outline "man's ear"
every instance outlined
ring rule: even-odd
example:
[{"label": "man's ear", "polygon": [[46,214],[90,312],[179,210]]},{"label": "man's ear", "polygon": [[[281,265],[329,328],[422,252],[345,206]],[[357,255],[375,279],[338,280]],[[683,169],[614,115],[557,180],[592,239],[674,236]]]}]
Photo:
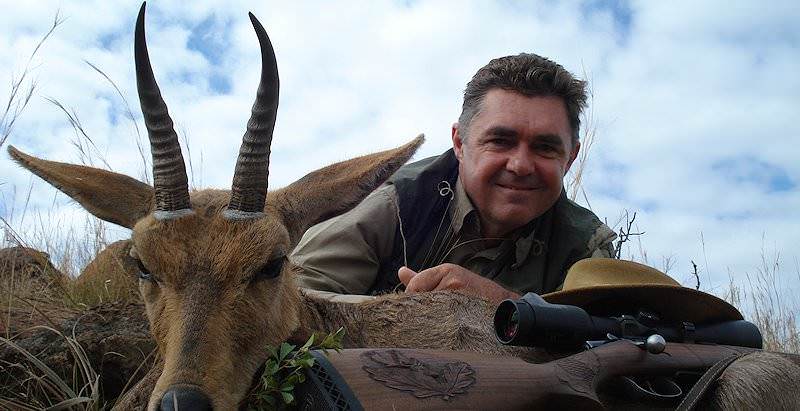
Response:
[{"label": "man's ear", "polygon": [[415,139],[401,147],[356,158],[331,165],[310,173],[288,186],[268,194],[266,208],[277,211],[289,233],[292,246],[296,245],[303,233],[311,226],[345,212],[354,207],[379,186],[408,160],[423,142],[425,138],[421,135]]},{"label": "man's ear", "polygon": [[460,162],[462,160],[463,152],[463,145],[462,134],[459,129],[459,123],[455,122],[451,128],[451,136],[454,150],[456,157]]},{"label": "man's ear", "polygon": [[565,176],[568,171],[569,171],[579,152],[581,147],[580,141],[576,141],[574,146],[571,151],[569,155],[569,158],[564,172]]},{"label": "man's ear", "polygon": [[95,168],[45,160],[23,153],[12,146],[8,146],[8,152],[14,161],[38,176],[76,201],[86,210],[100,219],[120,225],[127,228],[132,228],[138,220],[149,214],[153,207],[154,189],[148,185],[125,175]]}]

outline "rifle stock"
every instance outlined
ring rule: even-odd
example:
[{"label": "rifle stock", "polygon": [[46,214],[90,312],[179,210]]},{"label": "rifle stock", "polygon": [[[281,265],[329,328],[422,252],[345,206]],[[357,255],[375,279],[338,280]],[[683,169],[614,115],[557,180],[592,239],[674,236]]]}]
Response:
[{"label": "rifle stock", "polygon": [[[628,341],[617,341],[546,363],[534,364],[512,357],[487,356],[479,353],[447,351],[404,349],[347,349],[319,361],[314,369],[327,368],[323,373],[338,374],[339,392],[349,389],[356,402],[365,410],[376,409],[414,410],[459,409],[524,410],[536,408],[580,407],[587,410],[604,408],[598,396],[598,387],[610,378],[618,376],[655,375],[671,375],[679,371],[704,371],[718,361],[731,356],[754,351],[754,349],[728,346],[669,343],[663,353],[651,354]],[[307,395],[309,382],[298,391],[299,409],[325,409],[324,405]],[[351,409],[359,409],[356,403]]]}]

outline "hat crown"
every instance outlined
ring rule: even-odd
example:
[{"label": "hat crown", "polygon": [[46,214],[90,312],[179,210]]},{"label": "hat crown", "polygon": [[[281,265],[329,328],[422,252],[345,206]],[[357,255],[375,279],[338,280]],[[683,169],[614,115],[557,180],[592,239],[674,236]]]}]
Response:
[{"label": "hat crown", "polygon": [[570,268],[564,282],[562,290],[568,290],[601,286],[661,285],[681,287],[679,283],[667,275],[651,267],[631,261],[621,260],[610,258],[591,258],[578,261]]}]

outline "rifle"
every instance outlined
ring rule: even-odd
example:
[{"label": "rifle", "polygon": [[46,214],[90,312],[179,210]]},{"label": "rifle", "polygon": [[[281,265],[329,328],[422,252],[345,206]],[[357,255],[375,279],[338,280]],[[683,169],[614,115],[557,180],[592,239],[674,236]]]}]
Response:
[{"label": "rifle", "polygon": [[[652,313],[642,312],[611,317],[590,316],[580,307],[552,304],[531,293],[518,300],[506,300],[498,307],[495,317],[495,330],[500,343],[536,347],[540,350],[569,350],[570,355],[546,363],[534,364],[515,357],[489,356],[480,353],[413,349],[347,349],[328,357],[317,352],[315,365],[307,374],[307,381],[296,390],[299,410],[323,410],[400,409],[405,410],[464,409],[522,410],[544,408],[565,408],[604,409],[598,390],[617,377],[648,376],[672,376],[678,373],[702,373],[720,361],[754,351],[761,346],[761,335],[755,325],[742,320],[699,326],[690,323],[664,324]],[[583,351],[571,354],[582,345]],[[682,395],[679,388],[674,397]]]},{"label": "rifle", "polygon": [[296,396],[300,410],[349,410],[373,409],[422,410],[461,409],[524,410],[546,408],[582,409],[591,410],[605,408],[598,394],[599,387],[613,378],[621,376],[658,375],[670,376],[678,372],[702,372],[720,360],[754,351],[750,348],[715,345],[669,343],[660,354],[654,354],[627,340],[618,340],[547,363],[533,364],[514,357],[491,356],[469,352],[403,349],[347,349],[327,356],[315,352],[316,363],[307,376],[307,383],[297,388]]}]

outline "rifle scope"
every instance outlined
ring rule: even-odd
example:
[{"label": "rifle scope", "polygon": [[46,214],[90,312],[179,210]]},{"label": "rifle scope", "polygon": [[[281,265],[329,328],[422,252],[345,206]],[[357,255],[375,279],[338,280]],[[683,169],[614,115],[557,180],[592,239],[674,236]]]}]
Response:
[{"label": "rifle scope", "polygon": [[578,347],[591,340],[607,340],[609,334],[622,338],[646,338],[653,334],[658,334],[671,342],[710,343],[755,348],[762,348],[762,337],[756,325],[744,320],[728,321],[704,325],[694,325],[689,323],[646,326],[629,316],[613,317],[605,317],[591,316],[582,308],[570,305],[551,304],[535,293],[527,293],[520,299],[502,301],[495,312],[494,325],[497,338],[502,344],[518,346],[560,348],[568,349]]}]

